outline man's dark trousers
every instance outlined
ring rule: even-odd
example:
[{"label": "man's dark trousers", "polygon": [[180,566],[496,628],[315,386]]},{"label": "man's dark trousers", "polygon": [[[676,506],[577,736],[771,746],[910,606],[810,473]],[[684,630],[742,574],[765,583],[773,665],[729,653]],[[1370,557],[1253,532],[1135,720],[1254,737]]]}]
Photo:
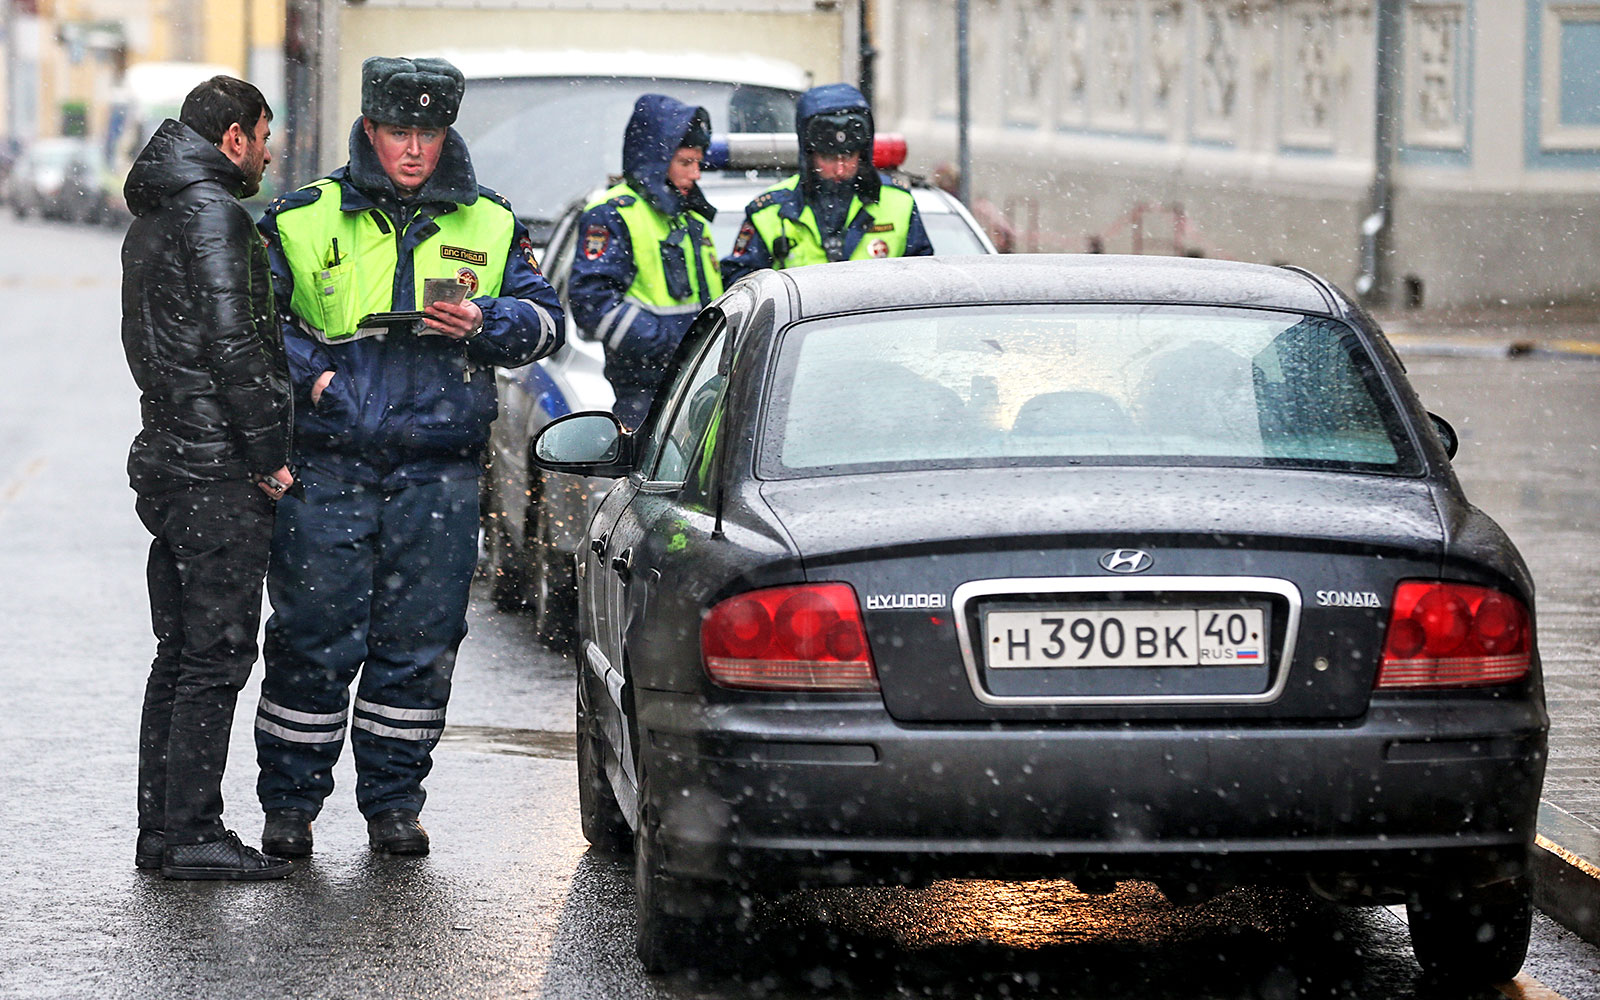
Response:
[{"label": "man's dark trousers", "polygon": [[[257,656],[257,631],[274,518],[274,503],[253,483],[241,480],[198,484],[155,496],[137,498],[136,511],[153,538],[146,567],[157,652],[147,684],[141,723],[138,808],[140,829],[164,831],[168,846],[217,840],[223,836],[221,785],[236,699]],[[169,770],[168,760],[184,762]]]}]

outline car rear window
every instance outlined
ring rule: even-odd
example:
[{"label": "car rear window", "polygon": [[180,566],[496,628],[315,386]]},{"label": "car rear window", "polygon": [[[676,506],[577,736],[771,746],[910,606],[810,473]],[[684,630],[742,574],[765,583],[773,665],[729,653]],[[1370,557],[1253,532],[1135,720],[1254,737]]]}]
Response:
[{"label": "car rear window", "polygon": [[1329,318],[1242,309],[1097,305],[921,310],[809,321],[792,326],[782,338],[761,441],[762,475],[783,478],[865,470],[1018,464],[1092,464],[1255,465],[1414,473],[1420,469],[1398,410],[1353,328]]}]

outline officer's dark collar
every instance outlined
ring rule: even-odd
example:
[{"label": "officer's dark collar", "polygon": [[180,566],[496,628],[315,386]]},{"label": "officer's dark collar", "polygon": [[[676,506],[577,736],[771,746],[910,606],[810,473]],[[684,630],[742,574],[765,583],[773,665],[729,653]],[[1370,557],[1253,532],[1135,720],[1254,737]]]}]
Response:
[{"label": "officer's dark collar", "polygon": [[[792,221],[799,222],[809,203],[805,193],[797,188],[789,196],[779,201],[779,216]],[[875,199],[870,200],[860,193],[859,184],[854,196],[862,202],[860,211],[855,214],[870,213],[870,209],[877,203]],[[846,223],[847,227],[853,222],[855,217],[848,214],[848,205]]]},{"label": "officer's dark collar", "polygon": [[[465,140],[452,128],[447,130],[444,149],[434,172],[415,195],[405,200],[411,205],[471,205],[479,198],[479,190]],[[401,200],[392,182],[383,169],[362,125],[362,119],[358,118],[352,127],[349,143],[350,157],[346,176],[348,183],[375,205],[386,208],[398,208]]]},{"label": "officer's dark collar", "polygon": [[[863,153],[863,163],[858,169],[854,182],[856,196],[865,204],[875,203],[880,199],[881,179],[875,166],[871,161],[871,150]],[[804,201],[814,201],[816,197],[816,172],[810,164],[808,154],[803,154],[799,187]]]},{"label": "officer's dark collar", "polygon": [[680,194],[663,180],[653,183],[647,179],[625,174],[624,179],[633,190],[649,204],[664,215],[671,216],[688,211],[697,213],[709,221],[715,218],[716,210],[708,201],[696,183],[687,195]]}]

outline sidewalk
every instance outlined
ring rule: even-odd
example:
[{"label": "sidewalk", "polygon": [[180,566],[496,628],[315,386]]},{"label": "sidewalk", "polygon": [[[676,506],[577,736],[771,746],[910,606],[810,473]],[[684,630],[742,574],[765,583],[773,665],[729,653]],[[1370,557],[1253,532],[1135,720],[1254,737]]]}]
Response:
[{"label": "sidewalk", "polygon": [[[1455,356],[1508,359],[1556,357],[1600,362],[1600,308],[1600,304],[1431,310],[1385,309],[1373,315],[1402,357]],[[1593,824],[1593,795],[1570,795],[1571,782],[1555,789],[1547,783],[1540,809],[1533,869],[1535,903],[1540,909],[1590,943],[1600,945],[1600,829]],[[1580,776],[1580,784],[1600,790],[1600,768]],[[1593,696],[1600,705],[1600,679],[1593,680]],[[1595,367],[1596,392],[1600,394],[1600,366]]]},{"label": "sidewalk", "polygon": [[1499,357],[1554,356],[1600,359],[1600,303],[1541,307],[1482,307],[1430,310],[1383,309],[1374,312],[1374,317],[1401,354]]}]

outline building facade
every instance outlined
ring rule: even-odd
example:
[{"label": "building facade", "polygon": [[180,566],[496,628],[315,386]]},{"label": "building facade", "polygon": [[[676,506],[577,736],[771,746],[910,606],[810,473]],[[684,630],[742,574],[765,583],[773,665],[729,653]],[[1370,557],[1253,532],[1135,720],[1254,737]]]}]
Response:
[{"label": "building facade", "polygon": [[[1299,264],[1390,301],[1456,306],[1503,300],[1526,303],[1600,298],[1600,0],[968,0],[970,189],[1001,209],[1020,233],[1020,250],[1171,252]],[[907,133],[917,169],[954,159],[958,142],[957,0],[878,0],[875,12],[880,120]]]},{"label": "building facade", "polygon": [[259,86],[272,104],[280,106],[283,94],[283,48],[286,0],[0,0],[0,38],[6,71],[0,78],[0,136],[25,142],[75,131],[100,139],[116,128],[117,107],[127,101],[127,68],[150,63],[194,63],[244,76]]}]

